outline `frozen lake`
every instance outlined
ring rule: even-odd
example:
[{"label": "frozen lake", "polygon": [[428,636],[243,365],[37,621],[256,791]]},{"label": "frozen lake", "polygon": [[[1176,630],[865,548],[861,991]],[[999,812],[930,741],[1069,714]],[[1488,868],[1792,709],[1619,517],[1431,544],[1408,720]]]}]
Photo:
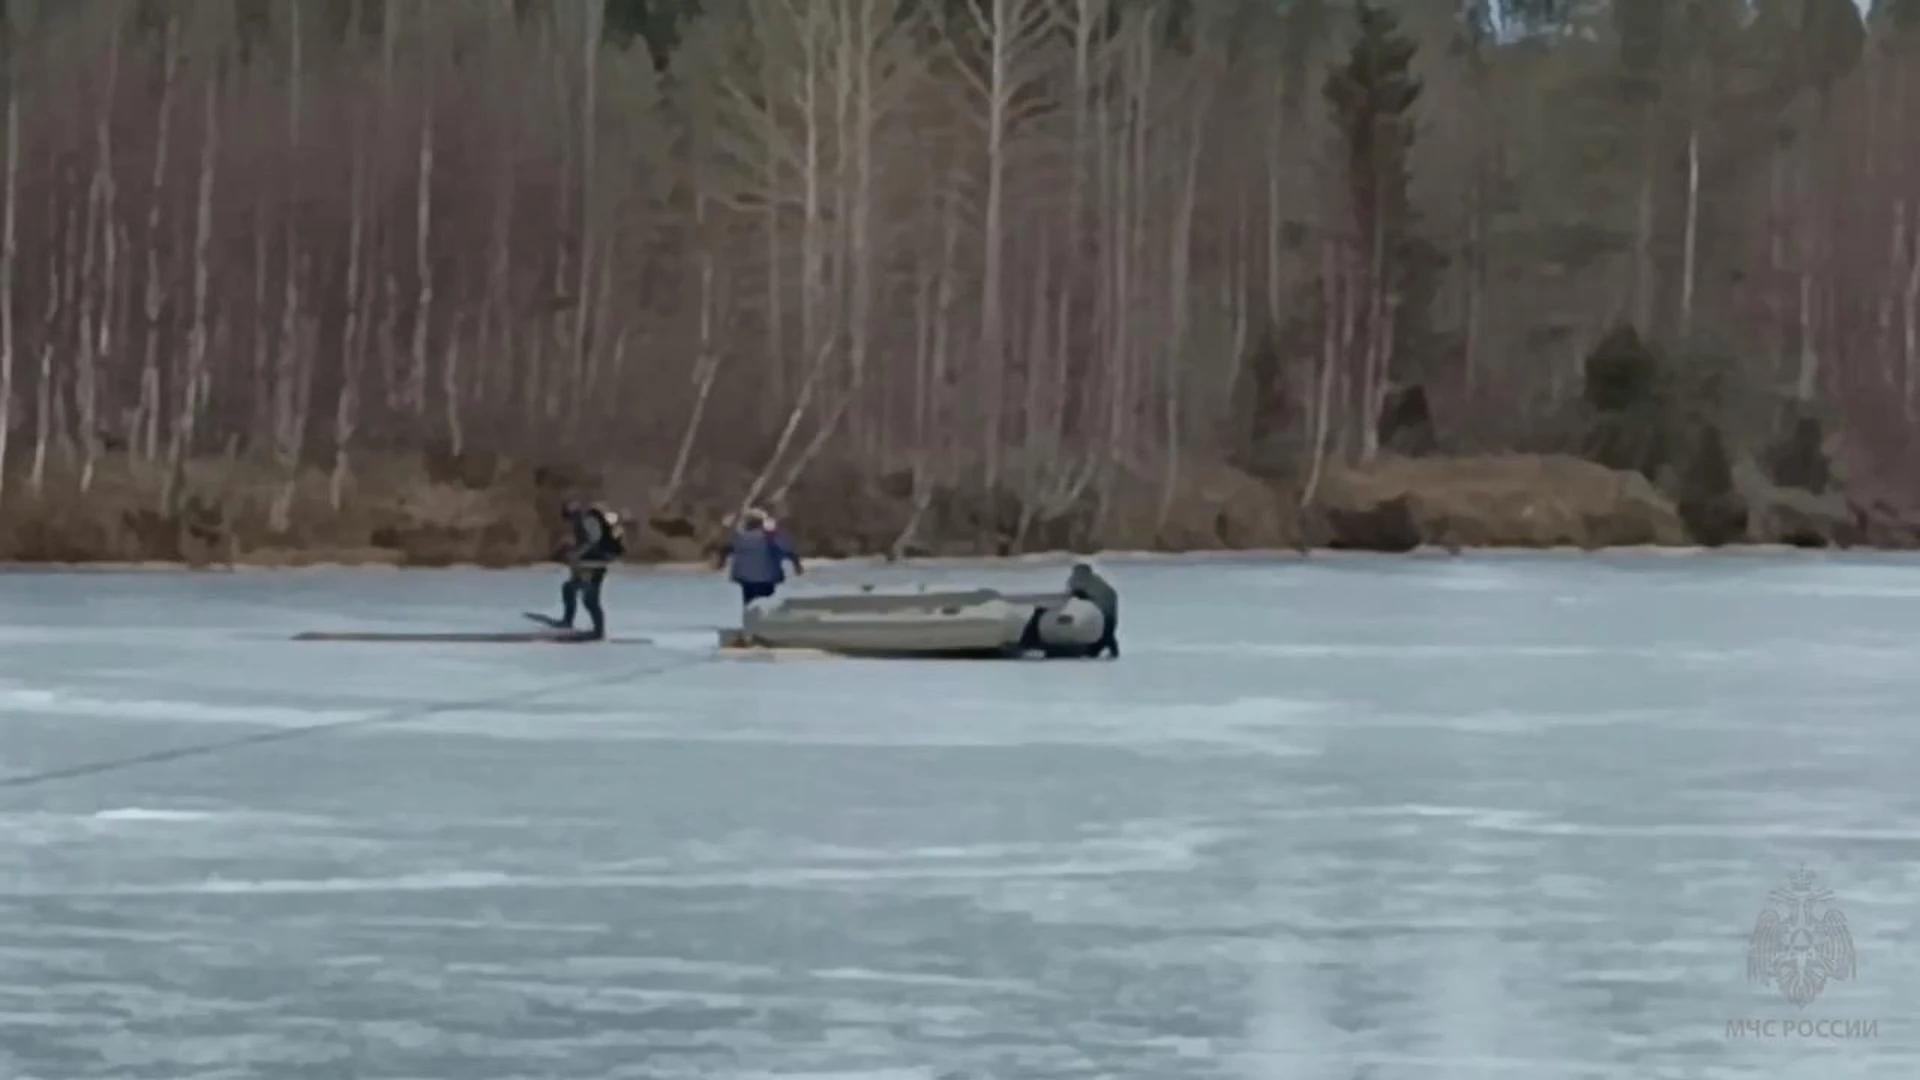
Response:
[{"label": "frozen lake", "polygon": [[[462,702],[464,709],[0,791],[0,1076],[8,1080],[658,1080],[793,1077],[842,1080],[1416,1080],[1920,1077],[1920,781],[1920,560],[1766,556],[1110,563],[1125,609],[1120,663],[943,664],[702,661],[736,600],[719,577],[622,576],[607,590],[615,633],[653,636],[656,648],[310,644],[285,640],[303,628],[520,629],[519,610],[554,607],[557,573],[0,576],[0,778],[271,731]],[[1804,866],[1850,925],[1859,967],[1802,1008],[1748,977],[1747,940],[1772,891]],[[1062,568],[1002,567],[920,575],[1008,586],[1054,585]],[[909,572],[821,568],[803,585],[906,580]]]}]

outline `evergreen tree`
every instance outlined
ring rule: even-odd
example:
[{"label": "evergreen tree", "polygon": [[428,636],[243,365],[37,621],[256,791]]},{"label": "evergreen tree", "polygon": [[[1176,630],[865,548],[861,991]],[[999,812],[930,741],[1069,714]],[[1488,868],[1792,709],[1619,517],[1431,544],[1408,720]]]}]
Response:
[{"label": "evergreen tree", "polygon": [[[1334,119],[1343,150],[1345,186],[1356,242],[1360,244],[1370,289],[1383,292],[1393,308],[1391,353],[1396,373],[1416,374],[1436,360],[1430,313],[1442,260],[1435,247],[1416,233],[1416,217],[1409,195],[1409,157],[1417,135],[1412,110],[1421,93],[1421,81],[1411,73],[1418,46],[1401,31],[1398,18],[1390,11],[1364,0],[1354,9],[1358,32],[1345,63],[1328,73],[1322,92]],[[1378,278],[1373,280],[1375,251],[1379,252]]]},{"label": "evergreen tree", "polygon": [[1859,60],[1866,42],[1866,28],[1855,0],[1757,0],[1752,31],[1775,71],[1795,88],[1814,91],[1823,109],[1829,104],[1834,85],[1852,69]]},{"label": "evergreen tree", "polygon": [[701,0],[604,0],[603,32],[607,41],[624,48],[637,41],[644,43],[652,56],[657,69],[666,70],[673,52],[679,44],[685,24],[701,14]]},{"label": "evergreen tree", "polygon": [[1891,27],[1896,33],[1911,34],[1920,31],[1920,0],[1873,0],[1869,18],[1875,25]]}]

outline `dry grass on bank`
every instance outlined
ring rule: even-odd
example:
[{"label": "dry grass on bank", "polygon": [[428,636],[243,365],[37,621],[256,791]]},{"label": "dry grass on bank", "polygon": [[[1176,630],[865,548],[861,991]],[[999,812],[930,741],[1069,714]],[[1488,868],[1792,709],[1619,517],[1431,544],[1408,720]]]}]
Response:
[{"label": "dry grass on bank", "polygon": [[[512,566],[545,561],[556,538],[554,508],[568,494],[601,495],[630,512],[630,560],[654,564],[696,562],[710,556],[724,520],[752,479],[744,470],[714,469],[690,479],[670,502],[655,500],[660,479],[644,470],[615,470],[609,477],[493,459],[392,458],[361,463],[335,511],[325,472],[309,469],[296,483],[287,530],[269,528],[269,511],[280,485],[272,468],[220,458],[191,463],[177,516],[161,514],[161,478],[120,457],[101,462],[90,493],[79,497],[69,475],[48,476],[47,496],[36,498],[12,477],[0,513],[0,561],[18,563],[147,563],[281,567],[309,565]],[[1089,496],[1049,520],[1022,521],[1019,502],[1009,494],[936,490],[903,555],[954,557],[1003,556],[1022,552],[1117,550],[1151,552],[1336,548],[1400,552],[1422,547],[1588,548],[1691,544],[1676,509],[1643,478],[1570,457],[1510,455],[1461,458],[1382,458],[1364,467],[1331,470],[1310,507],[1300,511],[1294,491],[1215,463],[1185,465],[1169,500],[1158,476],[1120,477],[1105,508]],[[869,475],[824,463],[792,490],[779,510],[811,556],[887,556],[915,514],[910,477]]]},{"label": "dry grass on bank", "polygon": [[431,564],[453,562],[501,565],[526,561],[550,542],[532,478],[503,477],[500,483],[478,488],[432,476],[420,462],[381,461],[359,471],[334,510],[328,476],[320,470],[304,470],[294,485],[288,529],[270,528],[271,506],[283,486],[274,470],[246,461],[211,459],[189,462],[176,513],[164,513],[163,476],[119,455],[100,461],[88,493],[81,495],[71,473],[48,476],[44,495],[36,497],[19,478],[12,478],[0,517],[0,558],[16,562],[172,562],[192,565]]},{"label": "dry grass on bank", "polygon": [[1369,542],[1369,532],[1410,532],[1419,543],[1451,547],[1584,548],[1687,545],[1692,542],[1674,506],[1641,475],[1617,471],[1577,458],[1555,455],[1507,455],[1454,458],[1381,458],[1364,467],[1333,471],[1316,501],[1328,524],[1326,542],[1345,540],[1338,546],[1391,547],[1399,545]]}]

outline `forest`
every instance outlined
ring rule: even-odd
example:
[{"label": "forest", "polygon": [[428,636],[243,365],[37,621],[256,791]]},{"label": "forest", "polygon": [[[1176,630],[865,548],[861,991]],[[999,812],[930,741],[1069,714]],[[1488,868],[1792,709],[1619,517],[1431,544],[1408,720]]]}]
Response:
[{"label": "forest", "polygon": [[1493,0],[0,0],[5,139],[0,235],[0,558],[27,561],[514,563],[542,557],[563,495],[603,497],[630,519],[640,559],[691,559],[739,507],[768,505],[823,554],[966,554],[1048,549],[1786,543],[1916,546],[1920,416],[1920,0]]}]

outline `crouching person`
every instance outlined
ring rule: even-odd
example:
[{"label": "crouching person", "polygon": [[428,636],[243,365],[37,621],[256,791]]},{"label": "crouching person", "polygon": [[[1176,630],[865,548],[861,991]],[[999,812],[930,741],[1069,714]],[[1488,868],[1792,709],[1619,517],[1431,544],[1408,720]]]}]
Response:
[{"label": "crouching person", "polygon": [[1037,608],[1026,625],[1016,651],[1024,653],[1038,651],[1050,659],[1069,658],[1097,658],[1107,653],[1118,659],[1117,631],[1118,599],[1116,590],[1087,564],[1076,564],[1070,574],[1067,587],[1067,598],[1078,600],[1096,609],[1102,617],[1100,636],[1092,643],[1084,645],[1061,642],[1048,645],[1043,629],[1044,620],[1058,609]]},{"label": "crouching person", "polygon": [[1068,584],[1069,595],[1090,603],[1102,613],[1104,624],[1102,635],[1086,654],[1091,659],[1107,654],[1117,660],[1120,654],[1117,642],[1118,604],[1117,591],[1088,564],[1080,563],[1071,568]]}]

